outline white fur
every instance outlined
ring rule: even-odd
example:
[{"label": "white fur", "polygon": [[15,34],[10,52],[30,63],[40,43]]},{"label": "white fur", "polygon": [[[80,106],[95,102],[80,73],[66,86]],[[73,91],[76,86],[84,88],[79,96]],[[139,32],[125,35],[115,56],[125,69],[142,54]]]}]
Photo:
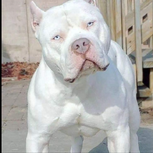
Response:
[{"label": "white fur", "polygon": [[[42,46],[43,54],[40,64],[31,81],[28,93],[28,132],[26,146],[27,152],[48,152],[48,144],[52,134],[59,130],[74,138],[73,139],[71,153],[77,152],[81,152],[83,140],[83,136],[89,137],[94,135],[101,130],[105,131],[108,139],[108,146],[109,152],[122,153],[129,152],[139,152],[138,141],[136,133],[139,127],[140,117],[136,97],[134,75],[131,63],[129,59],[119,45],[113,41],[110,41],[110,37],[109,30],[98,9],[91,0],[89,0],[90,4],[82,0],[74,0],[57,7],[52,8],[46,12],[42,12],[32,1],[31,6],[33,17],[33,24],[35,27],[35,18],[40,18],[39,23],[35,28],[35,33],[37,38]],[[98,71],[95,68],[82,73],[77,76],[79,72],[79,64],[81,65],[84,59],[81,54],[77,55],[71,51],[71,45],[75,40],[86,37],[93,45],[91,50],[87,53],[86,58],[93,60],[98,65],[103,67],[110,63],[106,71]],[[72,84],[63,80],[67,77],[76,79]],[[95,22],[93,26],[88,28],[86,24],[94,19]],[[57,35],[63,35],[59,40],[52,39]],[[93,73],[94,70],[98,72]]]}]

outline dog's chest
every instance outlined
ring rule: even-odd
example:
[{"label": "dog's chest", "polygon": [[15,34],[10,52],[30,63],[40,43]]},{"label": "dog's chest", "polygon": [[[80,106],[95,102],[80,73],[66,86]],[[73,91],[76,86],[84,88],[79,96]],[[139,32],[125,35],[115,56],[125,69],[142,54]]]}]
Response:
[{"label": "dog's chest", "polygon": [[[72,108],[71,112],[73,112],[72,114],[69,112],[61,115],[61,120],[66,120],[66,122],[64,126],[61,131],[68,135],[72,136],[75,135],[92,136],[96,134],[100,129],[97,127],[96,123],[98,118],[102,118],[99,116],[100,117],[95,117],[92,115],[90,115],[87,113],[83,111],[85,110],[81,109],[81,106],[79,106],[75,109],[71,107]],[[62,117],[67,116],[65,119]]]},{"label": "dog's chest", "polygon": [[80,124],[77,124],[70,126],[62,129],[61,131],[66,134],[70,136],[76,136],[80,135],[88,137],[94,136],[96,133],[100,131],[100,129],[90,127],[81,125]]},{"label": "dog's chest", "polygon": [[76,135],[81,135],[89,137],[94,135],[101,130],[105,130],[113,127],[113,125],[109,120],[105,120],[103,117],[103,116],[102,112],[98,112],[100,111],[96,108],[92,107],[93,106],[89,104],[88,107],[84,106],[83,104],[77,105],[71,104],[67,104],[67,105],[64,110],[64,112],[60,117],[61,121],[64,123],[61,127],[61,131],[66,134],[71,136]]},{"label": "dog's chest", "polygon": [[66,94],[60,93],[62,94],[55,95],[55,106],[59,107],[60,105],[60,110],[59,112],[54,114],[58,119],[57,123],[60,130],[69,135],[78,135],[92,136],[96,134],[99,130],[113,130],[117,125],[119,114],[118,108],[109,107],[111,106],[110,101],[108,101],[108,97],[105,93],[97,92],[97,90],[93,90],[90,92],[84,92],[87,90],[83,90],[83,92],[79,92],[79,96],[74,95],[70,95],[69,92],[65,93]]}]

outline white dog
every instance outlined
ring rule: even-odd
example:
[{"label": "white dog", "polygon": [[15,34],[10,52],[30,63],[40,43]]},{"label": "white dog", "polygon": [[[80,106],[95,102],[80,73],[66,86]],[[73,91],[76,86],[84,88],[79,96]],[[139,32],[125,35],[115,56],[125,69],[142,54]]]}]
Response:
[{"label": "white dog", "polygon": [[26,145],[27,152],[48,152],[48,145],[52,134],[59,130],[72,137],[73,139],[71,150],[71,153],[75,152],[80,153],[82,148],[83,136],[89,137],[95,135],[98,131],[102,130],[106,133],[108,141],[108,148],[109,152],[120,153],[130,152],[139,153],[138,138],[136,133],[139,127],[140,120],[140,116],[136,98],[134,75],[131,62],[119,45],[110,39],[110,35],[109,30],[99,10],[95,5],[95,0],[73,0],[67,2],[62,5],[52,8],[45,12],[44,12],[36,6],[34,2],[31,2],[31,10],[33,17],[32,26],[36,37],[42,46],[43,54],[40,64],[31,81],[28,94],[28,124],[27,147]]}]

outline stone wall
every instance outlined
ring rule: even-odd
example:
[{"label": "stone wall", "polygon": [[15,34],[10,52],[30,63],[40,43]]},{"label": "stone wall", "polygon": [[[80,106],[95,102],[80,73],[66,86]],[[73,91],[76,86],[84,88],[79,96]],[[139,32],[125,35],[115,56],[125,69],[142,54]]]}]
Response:
[{"label": "stone wall", "polygon": [[[21,62],[36,62],[40,61],[41,57],[41,48],[38,42],[35,38],[31,27],[31,16],[29,6],[29,2],[30,4],[31,0],[3,0],[2,3],[2,61],[3,63],[8,62],[20,61]],[[34,0],[34,1],[37,5],[39,7],[44,11],[54,6],[59,5],[67,1],[68,0]],[[101,6],[103,15],[105,19],[106,17],[106,0],[99,0],[102,1],[104,5]]]}]

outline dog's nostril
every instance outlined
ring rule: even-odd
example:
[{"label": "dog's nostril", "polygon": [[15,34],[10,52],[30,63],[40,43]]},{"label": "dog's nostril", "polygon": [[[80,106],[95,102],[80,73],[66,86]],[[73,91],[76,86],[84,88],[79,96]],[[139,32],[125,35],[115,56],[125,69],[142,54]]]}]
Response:
[{"label": "dog's nostril", "polygon": [[77,43],[76,48],[77,49],[80,47]]},{"label": "dog's nostril", "polygon": [[88,41],[84,41],[83,44],[83,46],[88,46],[89,44],[89,42]]}]

